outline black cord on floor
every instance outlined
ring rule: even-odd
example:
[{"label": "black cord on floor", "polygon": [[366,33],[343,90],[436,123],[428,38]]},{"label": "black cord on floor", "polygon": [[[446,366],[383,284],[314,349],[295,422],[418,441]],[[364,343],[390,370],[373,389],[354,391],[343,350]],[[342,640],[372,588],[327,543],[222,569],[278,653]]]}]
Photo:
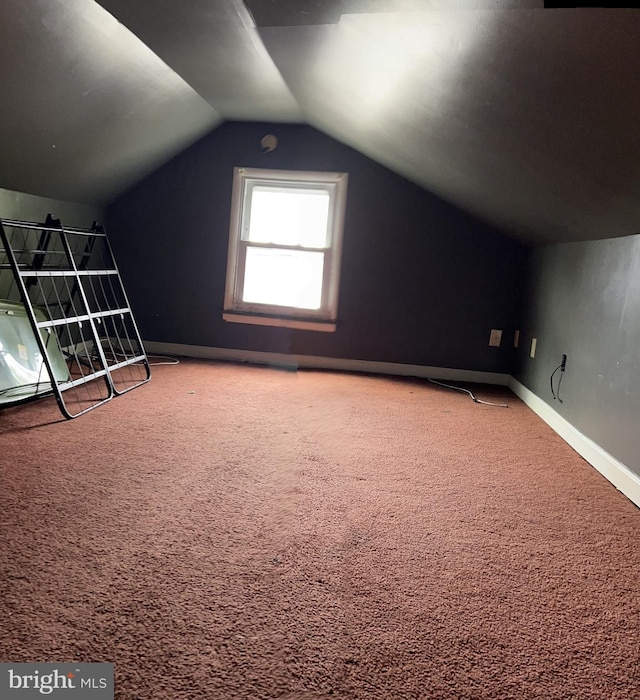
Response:
[{"label": "black cord on floor", "polygon": [[469,390],[464,388],[451,385],[437,381],[438,380],[429,379],[430,382],[440,386],[461,392],[466,394],[470,396],[475,403],[492,406],[499,407],[508,408],[508,404],[501,404],[493,403],[481,400],[476,398],[474,394]]}]

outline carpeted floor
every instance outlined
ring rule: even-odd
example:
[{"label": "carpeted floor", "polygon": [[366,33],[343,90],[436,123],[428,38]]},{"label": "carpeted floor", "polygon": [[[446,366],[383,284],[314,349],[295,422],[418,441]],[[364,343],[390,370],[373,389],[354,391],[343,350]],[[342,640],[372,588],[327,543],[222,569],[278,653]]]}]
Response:
[{"label": "carpeted floor", "polygon": [[0,661],[114,661],[118,700],[402,699],[627,700],[640,697],[640,512],[507,390],[475,387],[480,398],[509,402],[508,410],[475,404],[464,395],[418,380],[274,369],[185,360],[181,365],[156,367],[152,382],[74,421],[62,422],[52,400],[0,412],[1,491],[0,496]]}]

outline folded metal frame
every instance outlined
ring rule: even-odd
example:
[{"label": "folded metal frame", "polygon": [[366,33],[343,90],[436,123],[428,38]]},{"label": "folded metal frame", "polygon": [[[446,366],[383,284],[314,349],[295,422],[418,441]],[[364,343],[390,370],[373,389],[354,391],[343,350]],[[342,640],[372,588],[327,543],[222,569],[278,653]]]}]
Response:
[{"label": "folded metal frame", "polygon": [[[95,224],[89,229],[67,228],[49,215],[44,224],[6,219],[0,220],[0,271],[9,270],[14,274],[11,283],[0,285],[0,295],[8,297],[7,301],[22,301],[40,352],[40,357],[23,359],[42,363],[61,412],[68,419],[75,418],[148,381],[151,375],[148,359],[104,228]],[[66,359],[68,374],[60,371],[60,354]]]}]

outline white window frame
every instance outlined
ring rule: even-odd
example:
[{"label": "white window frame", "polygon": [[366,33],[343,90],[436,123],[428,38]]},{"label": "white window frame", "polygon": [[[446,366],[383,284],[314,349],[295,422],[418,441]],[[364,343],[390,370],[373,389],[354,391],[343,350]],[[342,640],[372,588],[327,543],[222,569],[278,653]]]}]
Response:
[{"label": "white window frame", "polygon": [[[333,332],[336,330],[341,257],[348,173],[275,170],[236,167],[234,172],[227,269],[223,315],[225,321]],[[330,197],[327,245],[323,248],[313,248],[272,244],[255,243],[242,239],[242,231],[249,214],[252,190],[255,186],[300,189],[321,189],[327,191]],[[315,310],[244,302],[242,298],[247,247],[256,246],[265,248],[323,252],[325,256],[323,272],[321,308]]]}]

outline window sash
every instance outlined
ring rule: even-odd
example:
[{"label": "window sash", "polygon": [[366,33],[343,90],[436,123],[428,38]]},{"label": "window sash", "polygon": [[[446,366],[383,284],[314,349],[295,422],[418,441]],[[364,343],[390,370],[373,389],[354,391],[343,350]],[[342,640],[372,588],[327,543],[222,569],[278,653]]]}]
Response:
[{"label": "window sash", "polygon": [[[307,248],[300,246],[284,246],[272,244],[255,244],[248,241],[239,241],[238,258],[234,294],[237,305],[233,308],[251,313],[271,314],[286,316],[294,315],[298,317],[316,317],[325,319],[331,317],[330,294],[332,251],[328,249]],[[284,306],[244,301],[242,297],[244,288],[247,251],[251,247],[271,249],[322,253],[324,257],[320,309],[297,308],[290,306]]]},{"label": "window sash", "polygon": [[[333,244],[334,231],[336,214],[336,185],[329,183],[315,183],[275,182],[265,179],[252,179],[244,182],[244,190],[242,212],[240,226],[240,240],[250,242],[249,235],[249,230],[251,219],[253,194],[256,189],[260,191],[270,190],[274,192],[283,192],[295,194],[307,191],[327,193],[329,200],[329,205],[327,215],[327,226],[324,249],[331,248]],[[291,245],[286,247],[295,247]]]}]

